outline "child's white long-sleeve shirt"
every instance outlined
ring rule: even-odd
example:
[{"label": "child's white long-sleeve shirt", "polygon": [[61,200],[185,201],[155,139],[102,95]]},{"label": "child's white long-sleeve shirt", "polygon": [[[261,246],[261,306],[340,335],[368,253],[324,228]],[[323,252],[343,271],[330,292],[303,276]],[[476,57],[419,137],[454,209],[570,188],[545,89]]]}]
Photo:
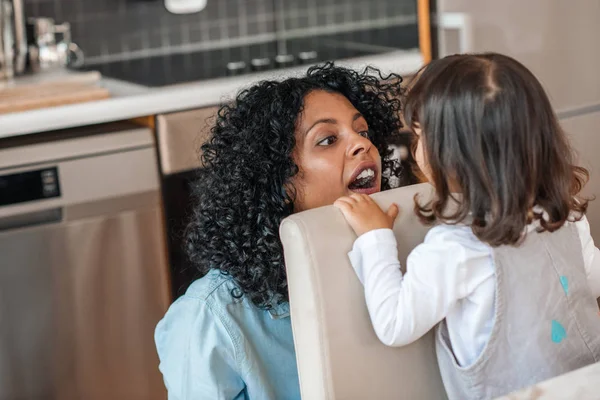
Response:
[{"label": "child's white long-sleeve shirt", "polygon": [[[494,313],[495,285],[494,266],[491,247],[477,239],[470,227],[458,225],[439,225],[430,230],[423,243],[416,247],[408,256],[406,274],[401,273],[397,252],[397,244],[393,232],[387,228],[368,232],[357,239],[349,256],[356,273],[364,286],[367,305],[375,331],[382,342],[391,346],[402,346],[417,340],[446,317],[451,343],[460,366],[466,366],[474,362],[485,346],[492,328]],[[600,297],[600,252],[595,246],[591,236],[588,222],[585,218],[575,223],[580,237],[584,263],[591,291],[595,298]],[[531,225],[527,229],[534,230],[535,226]]]}]

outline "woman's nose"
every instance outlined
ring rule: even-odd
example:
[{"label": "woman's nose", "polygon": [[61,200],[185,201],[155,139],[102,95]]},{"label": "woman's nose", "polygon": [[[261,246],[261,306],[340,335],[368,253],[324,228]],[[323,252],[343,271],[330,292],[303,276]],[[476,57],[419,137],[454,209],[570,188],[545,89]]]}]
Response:
[{"label": "woman's nose", "polygon": [[362,153],[368,153],[372,145],[371,141],[367,138],[355,132],[352,136],[349,147],[348,155],[352,157],[356,157]]}]

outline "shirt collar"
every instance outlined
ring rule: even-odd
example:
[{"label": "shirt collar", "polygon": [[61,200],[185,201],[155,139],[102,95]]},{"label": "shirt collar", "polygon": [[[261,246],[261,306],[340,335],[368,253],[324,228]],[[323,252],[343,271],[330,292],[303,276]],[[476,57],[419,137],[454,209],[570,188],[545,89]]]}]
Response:
[{"label": "shirt collar", "polygon": [[285,318],[290,316],[290,310],[289,303],[287,302],[281,302],[276,305],[273,306],[268,310],[272,319],[280,319]]}]

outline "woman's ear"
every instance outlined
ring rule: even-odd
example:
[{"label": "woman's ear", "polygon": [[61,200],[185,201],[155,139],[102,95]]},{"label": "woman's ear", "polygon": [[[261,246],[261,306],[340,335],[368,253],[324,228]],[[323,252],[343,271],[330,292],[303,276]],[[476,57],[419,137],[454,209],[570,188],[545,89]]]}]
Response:
[{"label": "woman's ear", "polygon": [[298,201],[298,197],[302,195],[298,193],[298,188],[297,179],[299,174],[295,174],[297,175],[292,178],[292,181],[285,183],[282,188],[282,192],[284,200],[284,205],[292,208],[289,212],[294,213],[302,211],[298,209],[298,204],[302,203],[302,201]]}]

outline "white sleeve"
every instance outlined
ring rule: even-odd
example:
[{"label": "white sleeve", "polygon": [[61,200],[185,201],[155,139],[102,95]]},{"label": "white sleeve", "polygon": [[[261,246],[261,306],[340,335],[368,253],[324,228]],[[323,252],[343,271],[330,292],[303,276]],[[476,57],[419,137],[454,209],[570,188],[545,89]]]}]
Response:
[{"label": "white sleeve", "polygon": [[489,252],[476,250],[470,244],[471,238],[456,238],[451,235],[433,235],[431,230],[424,243],[416,247],[408,256],[406,275],[402,275],[398,258],[396,241],[393,232],[387,228],[366,233],[357,239],[349,256],[352,264],[360,280],[364,286],[367,305],[376,334],[383,343],[389,346],[401,346],[409,344],[417,340],[448,315],[450,309],[458,300],[467,296],[474,286],[467,278],[467,269],[472,265],[481,265],[481,257],[489,257]]},{"label": "white sleeve", "polygon": [[600,298],[600,250],[595,246],[593,238],[591,236],[589,223],[586,217],[583,218],[575,223],[577,228],[582,248],[584,265],[586,272],[589,286],[595,298]]}]

